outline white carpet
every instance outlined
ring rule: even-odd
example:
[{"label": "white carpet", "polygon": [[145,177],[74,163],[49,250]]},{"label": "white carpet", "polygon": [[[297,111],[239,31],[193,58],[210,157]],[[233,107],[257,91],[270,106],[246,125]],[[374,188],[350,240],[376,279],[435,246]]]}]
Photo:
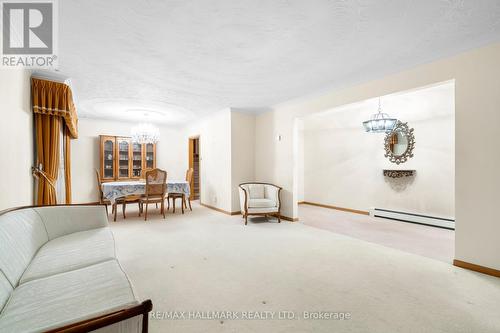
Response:
[{"label": "white carpet", "polygon": [[[152,298],[155,311],[234,311],[241,317],[241,311],[293,311],[298,319],[290,320],[150,320],[151,332],[418,332],[500,332],[500,279],[461,269],[439,261],[403,252],[297,223],[283,222],[279,224],[258,219],[244,227],[241,216],[228,216],[194,204],[193,212],[169,214],[164,221],[155,211],[148,223],[132,215],[136,212],[130,211],[127,219],[112,223],[119,258],[141,298]],[[305,320],[301,318],[304,311],[350,312],[351,320]]]}]

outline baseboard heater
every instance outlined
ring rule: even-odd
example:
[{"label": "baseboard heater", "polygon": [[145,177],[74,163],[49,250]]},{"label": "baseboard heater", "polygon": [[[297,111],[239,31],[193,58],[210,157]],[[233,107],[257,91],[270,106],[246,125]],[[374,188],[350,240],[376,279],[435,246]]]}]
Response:
[{"label": "baseboard heater", "polygon": [[370,215],[374,217],[379,217],[394,220],[411,223],[413,223],[437,227],[454,230],[455,228],[455,220],[453,219],[438,217],[431,216],[413,213],[404,212],[385,209],[375,208],[370,211]]}]

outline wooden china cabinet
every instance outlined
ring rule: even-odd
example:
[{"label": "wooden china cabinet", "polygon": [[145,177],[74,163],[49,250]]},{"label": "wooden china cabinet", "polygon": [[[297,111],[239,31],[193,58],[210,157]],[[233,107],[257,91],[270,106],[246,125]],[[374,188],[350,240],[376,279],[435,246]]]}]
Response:
[{"label": "wooden china cabinet", "polygon": [[100,135],[100,174],[102,182],[120,180],[140,179],[142,169],[151,169],[156,167],[156,144],[141,144],[132,142],[131,137],[112,136]]}]

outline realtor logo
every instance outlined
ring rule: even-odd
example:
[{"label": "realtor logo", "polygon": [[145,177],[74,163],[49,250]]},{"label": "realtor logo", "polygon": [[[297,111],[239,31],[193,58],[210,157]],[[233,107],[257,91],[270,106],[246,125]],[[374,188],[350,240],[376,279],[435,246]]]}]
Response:
[{"label": "realtor logo", "polygon": [[55,1],[46,0],[42,1],[25,1],[5,0],[1,2],[2,20],[2,59],[1,63],[2,67],[14,67],[41,68],[54,67],[57,56],[55,55],[56,29],[56,5]]}]

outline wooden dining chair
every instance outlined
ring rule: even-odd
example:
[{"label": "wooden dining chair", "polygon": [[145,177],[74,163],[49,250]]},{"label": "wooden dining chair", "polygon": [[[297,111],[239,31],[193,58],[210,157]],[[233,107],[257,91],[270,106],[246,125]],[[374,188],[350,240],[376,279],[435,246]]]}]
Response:
[{"label": "wooden dining chair", "polygon": [[144,168],[146,169],[142,169],[141,172],[140,179],[146,179],[146,173],[154,169],[150,168]]},{"label": "wooden dining chair", "polygon": [[[184,208],[188,209],[187,208],[188,203],[189,204],[189,208],[192,212],[191,202],[190,204],[191,198],[191,192],[189,197],[187,197],[181,193],[168,193],[167,200],[167,210],[169,210],[170,206],[170,199],[172,199],[173,203],[173,211],[175,214],[175,200],[179,198],[182,200],[181,205],[182,213],[184,213]],[[191,185],[192,181],[194,173],[194,170],[195,169],[191,168],[186,171],[186,175],[185,180]]]},{"label": "wooden dining chair", "polygon": [[[141,172],[140,178],[141,180],[145,180],[146,178],[146,173],[149,171],[154,170],[151,168],[144,168],[146,169],[142,169]],[[156,203],[156,208],[158,208],[158,203]]]},{"label": "wooden dining chair", "polygon": [[139,203],[139,196],[128,196],[124,198],[117,198],[114,204],[111,203],[111,201],[105,198],[102,191],[102,184],[99,172],[96,168],[95,171],[97,180],[99,197],[99,203],[105,205],[106,209],[106,213],[108,214],[108,205],[111,205],[112,209],[113,219],[116,223],[117,213],[117,205],[122,203],[122,213],[125,220],[126,217],[126,205],[130,203]]},{"label": "wooden dining chair", "polygon": [[[140,198],[139,204],[140,214],[144,213],[144,220],[147,221],[148,209],[148,203],[161,203],[161,212],[164,219],[165,217],[164,201],[166,197],[166,188],[167,172],[160,169],[154,169],[146,172],[146,177],[145,195]],[[144,211],[144,204],[146,205],[145,212]]]},{"label": "wooden dining chair", "polygon": [[110,201],[104,197],[102,190],[102,184],[99,172],[96,168],[95,170],[97,181],[99,197],[99,202],[100,204],[104,204],[106,209],[106,213],[108,216],[108,205],[111,205],[112,207],[112,213],[114,213],[115,209],[115,205],[112,205]]}]

